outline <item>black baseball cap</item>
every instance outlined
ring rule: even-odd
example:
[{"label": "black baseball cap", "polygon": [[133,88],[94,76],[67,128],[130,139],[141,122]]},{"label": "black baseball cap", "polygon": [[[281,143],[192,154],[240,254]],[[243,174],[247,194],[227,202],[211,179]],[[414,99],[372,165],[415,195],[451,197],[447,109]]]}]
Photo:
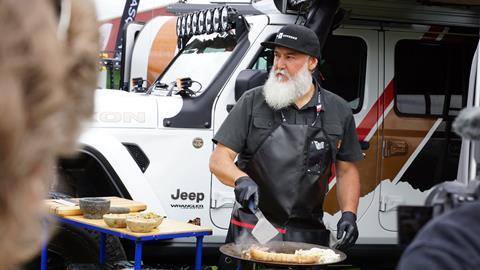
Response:
[{"label": "black baseball cap", "polygon": [[262,46],[268,48],[274,48],[278,46],[285,47],[320,59],[320,44],[317,36],[313,30],[301,25],[291,24],[285,26],[280,29],[276,36],[275,41],[271,42],[267,41],[261,43]]}]

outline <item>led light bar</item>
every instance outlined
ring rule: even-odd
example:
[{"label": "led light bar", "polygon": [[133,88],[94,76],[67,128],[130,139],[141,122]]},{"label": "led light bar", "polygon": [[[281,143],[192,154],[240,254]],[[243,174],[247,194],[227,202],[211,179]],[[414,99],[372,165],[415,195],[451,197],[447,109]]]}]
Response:
[{"label": "led light bar", "polygon": [[177,36],[181,38],[188,37],[193,35],[208,34],[215,32],[226,32],[234,28],[237,12],[230,7],[224,5],[224,7],[212,9],[209,9],[197,12],[186,14],[177,18],[176,25],[176,30]]}]

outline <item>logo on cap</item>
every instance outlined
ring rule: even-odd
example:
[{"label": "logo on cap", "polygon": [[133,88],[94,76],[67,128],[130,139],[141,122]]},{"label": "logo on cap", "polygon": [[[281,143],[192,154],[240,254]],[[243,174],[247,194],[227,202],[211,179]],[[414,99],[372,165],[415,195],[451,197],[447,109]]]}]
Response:
[{"label": "logo on cap", "polygon": [[276,37],[278,39],[282,39],[283,37],[288,38],[293,40],[297,40],[297,37],[286,34],[282,33],[284,32],[279,32]]}]

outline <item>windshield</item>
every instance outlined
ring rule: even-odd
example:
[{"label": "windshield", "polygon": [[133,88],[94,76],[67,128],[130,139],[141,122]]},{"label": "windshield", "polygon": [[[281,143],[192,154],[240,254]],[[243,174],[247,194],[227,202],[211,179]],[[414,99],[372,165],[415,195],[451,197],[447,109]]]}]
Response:
[{"label": "windshield", "polygon": [[[190,88],[198,97],[210,84],[215,76],[227,60],[232,52],[236,44],[235,36],[227,33],[213,33],[213,34],[194,36],[170,66],[163,74],[160,78],[160,83],[157,82],[156,85],[168,85],[170,87],[176,79],[188,77],[192,79],[192,84]],[[168,92],[170,89],[156,87],[155,91]]]}]

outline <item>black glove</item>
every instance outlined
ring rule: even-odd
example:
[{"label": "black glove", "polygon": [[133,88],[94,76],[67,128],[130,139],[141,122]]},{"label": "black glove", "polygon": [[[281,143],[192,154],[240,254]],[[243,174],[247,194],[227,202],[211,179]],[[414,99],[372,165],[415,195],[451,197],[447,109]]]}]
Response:
[{"label": "black glove", "polygon": [[258,207],[259,198],[258,191],[258,186],[250,177],[246,176],[242,176],[235,181],[235,186],[234,190],[236,201],[241,204],[244,209],[250,209],[254,213]]},{"label": "black glove", "polygon": [[337,225],[337,239],[343,239],[337,244],[337,248],[341,250],[346,250],[354,245],[358,237],[358,231],[356,223],[356,215],[353,213],[348,211],[342,213],[342,216]]}]

